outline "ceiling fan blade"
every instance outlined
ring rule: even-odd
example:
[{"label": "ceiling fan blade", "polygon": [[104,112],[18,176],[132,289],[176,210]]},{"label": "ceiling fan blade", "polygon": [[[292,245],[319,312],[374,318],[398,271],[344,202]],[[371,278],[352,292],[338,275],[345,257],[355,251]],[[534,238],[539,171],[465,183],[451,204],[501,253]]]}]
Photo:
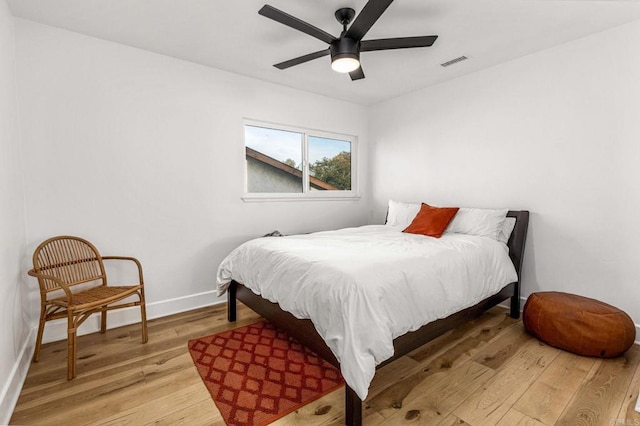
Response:
[{"label": "ceiling fan blade", "polygon": [[282,70],[287,68],[307,62],[312,60],[318,58],[328,55],[330,52],[328,48],[323,50],[304,55],[296,58],[279,63],[273,66]]},{"label": "ceiling fan blade", "polygon": [[337,39],[330,34],[312,25],[275,8],[269,5],[265,5],[257,12],[261,15],[276,21],[280,23],[305,33],[329,44]]},{"label": "ceiling fan blade", "polygon": [[364,7],[346,33],[345,36],[354,40],[360,41],[393,1],[394,0],[370,0]]},{"label": "ceiling fan blade", "polygon": [[350,76],[352,81],[358,80],[360,79],[364,79],[365,77],[364,73],[361,66],[359,68],[349,73]]},{"label": "ceiling fan blade", "polygon": [[429,36],[407,37],[398,38],[380,39],[361,41],[360,52],[370,51],[383,50],[399,49],[421,47],[429,47],[435,42],[438,37],[437,35],[435,36]]}]

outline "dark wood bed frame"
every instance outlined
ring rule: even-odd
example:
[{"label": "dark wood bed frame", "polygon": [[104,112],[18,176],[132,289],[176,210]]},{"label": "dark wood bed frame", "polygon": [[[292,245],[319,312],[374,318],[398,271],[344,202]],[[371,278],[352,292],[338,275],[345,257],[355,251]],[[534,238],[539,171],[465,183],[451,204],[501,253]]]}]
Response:
[{"label": "dark wood bed frame", "polygon": [[[510,283],[496,294],[485,299],[477,304],[442,319],[426,324],[419,329],[394,339],[394,356],[377,366],[378,368],[399,358],[448,331],[476,317],[510,297],[510,316],[518,319],[520,315],[520,281],[529,217],[529,211],[509,211],[507,216],[516,218],[516,225],[508,242],[509,254],[519,278],[516,282]],[[339,362],[318,333],[310,320],[297,318],[288,312],[281,309],[278,304],[269,301],[255,294],[240,283],[232,281],[228,289],[228,320],[232,322],[236,320],[236,299],[240,301],[263,317],[289,333],[293,337],[335,366],[339,368]],[[345,425],[362,425],[362,401],[347,384],[345,390]]]}]

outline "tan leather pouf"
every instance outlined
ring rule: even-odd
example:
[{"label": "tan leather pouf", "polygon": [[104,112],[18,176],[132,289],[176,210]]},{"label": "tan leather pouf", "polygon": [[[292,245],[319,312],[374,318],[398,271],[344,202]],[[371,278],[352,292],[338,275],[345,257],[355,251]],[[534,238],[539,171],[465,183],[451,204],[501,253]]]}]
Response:
[{"label": "tan leather pouf", "polygon": [[619,309],[600,301],[582,296],[559,292],[541,292],[531,294],[525,304],[523,314],[523,322],[528,332],[549,345],[581,355],[608,358],[619,356],[631,347],[635,339],[635,327],[631,318],[624,312]]}]

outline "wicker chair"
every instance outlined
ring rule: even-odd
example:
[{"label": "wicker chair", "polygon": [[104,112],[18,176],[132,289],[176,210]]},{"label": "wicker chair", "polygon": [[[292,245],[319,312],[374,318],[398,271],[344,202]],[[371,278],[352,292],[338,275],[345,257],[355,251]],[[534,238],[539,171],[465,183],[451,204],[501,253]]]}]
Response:
[{"label": "wicker chair", "polygon": [[[33,362],[37,362],[39,358],[44,327],[47,321],[66,317],[68,324],[68,337],[67,341],[68,359],[67,379],[71,381],[76,375],[76,360],[77,356],[76,333],[79,326],[93,313],[101,312],[101,333],[105,333],[107,326],[107,311],[132,306],[140,306],[142,329],[142,344],[148,341],[142,269],[140,262],[132,257],[110,256],[101,256],[94,245],[83,239],[71,236],[58,236],[46,240],[37,247],[33,256],[33,269],[27,273],[38,279],[41,297],[41,312]],[[138,268],[139,284],[128,286],[107,286],[107,277],[103,260],[125,260],[134,262]],[[134,295],[137,295],[139,300],[126,303],[115,303]]]}]

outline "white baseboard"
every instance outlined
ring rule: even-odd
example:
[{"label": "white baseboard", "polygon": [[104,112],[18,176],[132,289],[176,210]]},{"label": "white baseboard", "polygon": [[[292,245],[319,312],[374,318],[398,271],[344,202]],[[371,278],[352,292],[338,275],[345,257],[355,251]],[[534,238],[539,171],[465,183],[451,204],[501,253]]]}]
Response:
[{"label": "white baseboard", "polygon": [[31,329],[19,353],[16,361],[6,381],[5,385],[0,394],[0,425],[8,425],[16,404],[29,368],[35,345],[35,334],[33,329]]},{"label": "white baseboard", "polygon": [[[163,317],[170,315],[220,303],[226,300],[226,298],[218,298],[215,290],[146,304],[147,319],[151,319]],[[108,328],[111,329],[140,322],[140,311],[139,307],[131,307],[108,312]],[[67,322],[65,318],[60,320],[50,321],[46,323],[43,337],[43,343],[64,340],[67,338]],[[84,335],[100,331],[100,315],[96,314],[87,319],[78,329],[78,335]]]}]

